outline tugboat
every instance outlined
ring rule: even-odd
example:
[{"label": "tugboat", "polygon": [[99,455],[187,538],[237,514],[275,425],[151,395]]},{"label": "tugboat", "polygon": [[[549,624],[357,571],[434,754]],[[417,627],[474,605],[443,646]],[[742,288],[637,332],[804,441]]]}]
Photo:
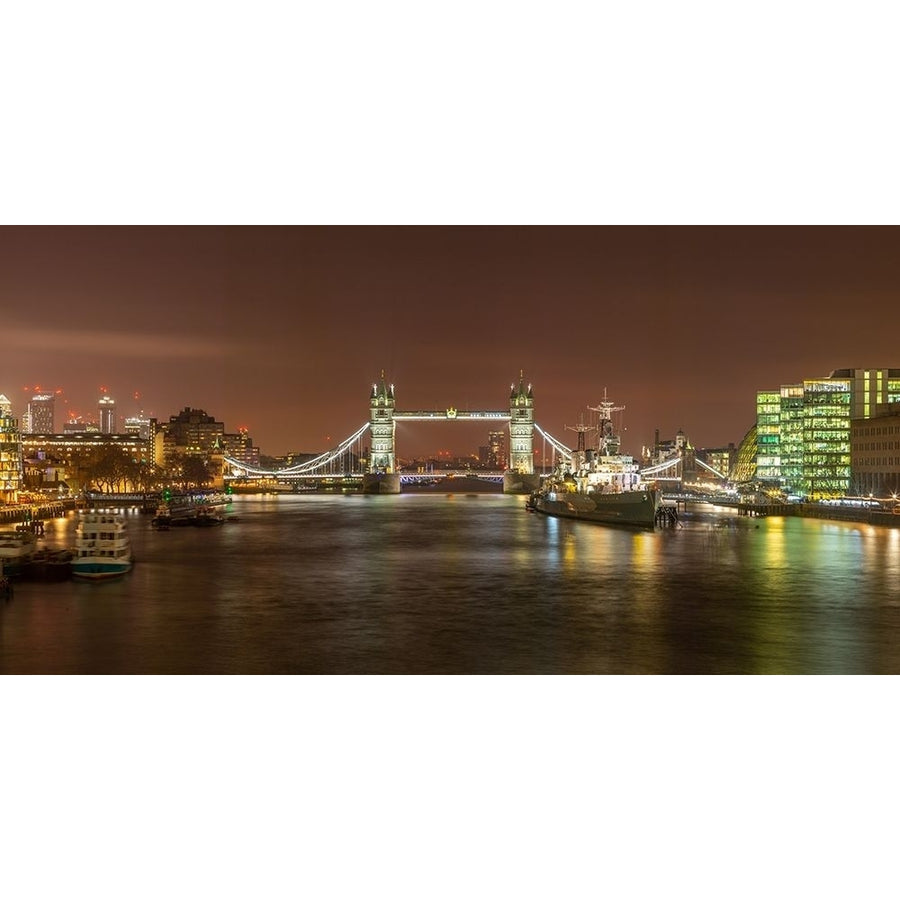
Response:
[{"label": "tugboat", "polygon": [[[614,432],[612,413],[622,411],[624,407],[615,407],[604,391],[604,397],[598,406],[586,408],[598,414],[598,426],[577,425],[570,428],[578,433],[578,447],[568,455],[563,455],[555,473],[530,499],[526,507],[545,514],[606,524],[614,524],[653,529],[661,497],[658,488],[642,481],[637,464],[631,456],[620,454],[621,438]],[[599,436],[595,448],[585,449],[585,433],[596,430]]]},{"label": "tugboat", "polygon": [[124,515],[107,512],[85,511],[80,513],[79,520],[76,527],[76,542],[74,554],[71,564],[72,575],[77,578],[96,580],[122,575],[130,571],[133,565],[133,560]]}]

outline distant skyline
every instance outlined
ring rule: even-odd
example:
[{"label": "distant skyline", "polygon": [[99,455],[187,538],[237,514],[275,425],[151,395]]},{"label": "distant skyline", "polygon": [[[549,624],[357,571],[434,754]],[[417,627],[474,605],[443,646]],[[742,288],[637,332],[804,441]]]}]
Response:
[{"label": "distant skyline", "polygon": [[[850,366],[900,366],[895,327],[900,281],[900,230],[890,227],[140,227],[8,227],[0,228],[0,299],[4,311],[0,388],[21,416],[34,386],[58,390],[82,416],[94,416],[101,393],[114,397],[120,422],[141,410],[164,421],[186,406],[203,408],[233,432],[245,426],[264,454],[319,450],[347,436],[367,420],[369,390],[382,371],[395,386],[398,409],[503,408],[520,370],[534,387],[536,420],[559,438],[604,392],[625,408],[623,449],[637,455],[658,429],[665,440],[681,428],[696,447],[738,443],[755,420],[755,392]],[[486,426],[398,424],[398,452],[402,457],[445,449],[464,454],[486,442]]]}]

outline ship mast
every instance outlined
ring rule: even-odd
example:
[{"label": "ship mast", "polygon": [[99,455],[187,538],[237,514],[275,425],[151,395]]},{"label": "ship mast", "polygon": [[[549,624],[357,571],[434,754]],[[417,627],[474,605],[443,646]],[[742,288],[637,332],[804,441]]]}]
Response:
[{"label": "ship mast", "polygon": [[596,426],[584,425],[583,418],[576,426],[564,426],[566,430],[572,430],[578,434],[577,443],[577,451],[581,452],[585,452],[585,432],[597,430]]},{"label": "ship mast", "polygon": [[602,454],[608,447],[612,451],[610,455],[617,455],[620,439],[614,432],[611,413],[624,411],[624,406],[614,406],[607,396],[607,390],[605,386],[602,400],[597,407],[586,407],[592,411],[598,413],[600,437],[599,449]]}]

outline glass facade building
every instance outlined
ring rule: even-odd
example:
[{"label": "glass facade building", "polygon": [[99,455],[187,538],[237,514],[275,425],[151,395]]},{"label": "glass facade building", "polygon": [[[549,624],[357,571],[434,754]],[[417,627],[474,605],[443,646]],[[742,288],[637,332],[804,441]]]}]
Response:
[{"label": "glass facade building", "polygon": [[804,450],[804,385],[784,385],[780,391],[780,434],[781,468],[780,477],[785,485],[800,487],[803,472]]},{"label": "glass facade building", "polygon": [[900,402],[900,369],[836,369],[828,377],[805,380],[801,383],[781,386],[780,391],[758,391],[757,396],[757,479],[778,485],[788,492],[815,499],[845,495],[849,492],[853,475],[851,451],[851,420],[871,418],[882,404]]},{"label": "glass facade building", "polygon": [[762,480],[771,481],[779,481],[781,477],[780,430],[780,393],[776,391],[759,391],[757,395],[757,477]]},{"label": "glass facade building", "polygon": [[850,482],[850,424],[851,384],[848,379],[826,378],[803,381],[803,432],[802,461],[799,493],[812,499],[847,494]]}]

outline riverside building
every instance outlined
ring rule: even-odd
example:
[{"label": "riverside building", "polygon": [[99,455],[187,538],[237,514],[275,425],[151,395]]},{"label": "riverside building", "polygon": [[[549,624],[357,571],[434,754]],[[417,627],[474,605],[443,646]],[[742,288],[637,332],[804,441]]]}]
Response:
[{"label": "riverside building", "polygon": [[30,434],[22,437],[22,450],[24,459],[23,474],[29,487],[37,489],[67,485],[73,492],[86,487],[84,475],[89,461],[106,448],[117,448],[139,468],[148,469],[153,465],[153,450],[152,443],[130,435],[107,435],[95,432],[52,434]]},{"label": "riverside building", "polygon": [[896,499],[900,494],[900,401],[876,406],[869,417],[851,419],[852,492],[857,495]]},{"label": "riverside building", "polygon": [[240,428],[238,432],[234,434],[226,433],[222,435],[221,444],[224,454],[247,466],[260,467],[260,448],[254,445],[252,440],[245,428]]},{"label": "riverside building", "polygon": [[828,377],[808,379],[796,384],[782,385],[779,390],[766,390],[757,392],[757,479],[782,487],[787,492],[815,499],[847,495],[854,480],[855,469],[851,447],[851,421],[868,419],[885,404],[900,403],[900,369],[836,369]]},{"label": "riverside building", "polygon": [[4,395],[0,393],[0,502],[15,503],[18,499],[18,493],[21,488],[23,468],[22,447],[17,418],[12,416],[10,400]]},{"label": "riverside building", "polygon": [[160,428],[165,433],[167,446],[176,447],[188,452],[205,453],[221,446],[225,430],[224,424],[200,409],[185,407],[181,412],[170,417],[169,421]]},{"label": "riverside building", "polygon": [[257,467],[260,463],[260,452],[244,427],[236,433],[226,433],[224,423],[207,414],[204,410],[186,407],[176,415],[170,416],[168,423],[161,424],[156,442],[158,464],[170,469],[182,466],[189,457],[199,458],[206,463],[212,479],[211,486],[218,488],[223,487],[224,457],[229,456],[246,465]]}]

